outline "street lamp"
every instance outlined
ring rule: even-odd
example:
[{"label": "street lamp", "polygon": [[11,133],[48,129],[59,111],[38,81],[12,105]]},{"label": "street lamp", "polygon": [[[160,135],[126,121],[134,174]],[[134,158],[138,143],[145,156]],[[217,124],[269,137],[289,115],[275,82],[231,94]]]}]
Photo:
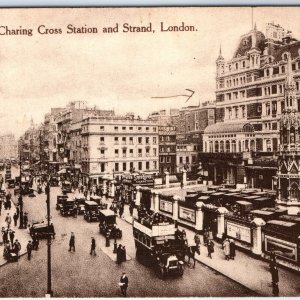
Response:
[{"label": "street lamp", "polygon": [[[53,295],[52,287],[51,274],[51,233],[49,232],[47,236],[47,292],[46,297],[52,297]],[[50,222],[51,218],[50,211],[50,177],[47,183],[46,190],[45,188],[47,199],[46,197],[47,209],[47,224],[49,229],[50,227]]]},{"label": "street lamp", "polygon": [[23,206],[22,189],[22,173],[21,171],[22,167],[21,156],[20,158],[19,166],[20,168],[20,180],[19,185],[20,183],[20,188],[18,202],[20,209],[20,216],[19,214],[20,222],[19,229],[23,229]]}]

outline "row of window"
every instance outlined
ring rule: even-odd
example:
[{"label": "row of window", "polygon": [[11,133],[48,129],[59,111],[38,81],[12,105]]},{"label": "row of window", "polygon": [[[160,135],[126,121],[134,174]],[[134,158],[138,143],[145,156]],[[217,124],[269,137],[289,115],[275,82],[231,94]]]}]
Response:
[{"label": "row of window", "polygon": [[[132,126],[127,127],[125,126],[114,126],[114,131],[119,131],[119,130],[123,131],[130,130],[128,131],[133,131],[134,127]],[[156,132],[157,131],[157,127],[150,127],[146,126],[148,127],[144,127],[146,132],[148,132],[152,129],[153,132]],[[100,127],[100,131],[105,131],[105,126],[101,125]],[[143,129],[143,127],[139,126],[137,128],[138,131],[142,131]]]},{"label": "row of window", "polygon": [[[179,163],[181,164],[186,163],[190,163],[190,157],[188,156],[185,157],[181,156],[179,158]],[[196,161],[196,156],[192,156],[191,159],[192,163],[195,163]]]},{"label": "row of window", "polygon": [[[127,151],[127,149],[123,149],[122,150],[122,158],[127,157],[128,154],[130,158],[131,157],[134,157],[134,150],[132,149],[128,149],[130,151]],[[119,158],[120,156],[121,151],[118,150],[120,149],[116,149],[114,150],[115,158]],[[137,156],[140,157],[144,156],[143,155],[143,151],[140,147],[137,152]],[[100,152],[100,156],[101,158],[105,158],[105,149],[101,149]],[[145,151],[145,155],[146,157],[150,156],[150,148],[146,148]],[[153,156],[156,156],[157,154],[157,149],[155,148],[153,148]]]},{"label": "row of window", "polygon": [[[124,171],[129,171],[135,169],[134,162],[124,162],[122,163],[115,163],[114,166],[114,170],[115,172]],[[150,161],[145,161],[147,162],[137,162],[137,170],[139,171],[146,170],[150,170]],[[152,167],[153,165],[153,170],[156,170],[157,168],[157,161],[153,161]]]},{"label": "row of window", "polygon": [[[114,144],[117,145],[119,144],[119,141],[122,141],[122,144],[126,144],[127,142],[132,145],[134,144],[134,141],[138,143],[139,144],[143,144],[143,140],[145,144],[150,144],[150,137],[144,137],[146,138],[140,137],[138,137],[135,141],[134,137],[128,137],[130,138],[124,137],[114,137]],[[105,144],[105,137],[103,136],[101,137],[100,138],[100,144]],[[152,139],[152,143],[155,144],[157,143],[157,137],[153,137]]]}]

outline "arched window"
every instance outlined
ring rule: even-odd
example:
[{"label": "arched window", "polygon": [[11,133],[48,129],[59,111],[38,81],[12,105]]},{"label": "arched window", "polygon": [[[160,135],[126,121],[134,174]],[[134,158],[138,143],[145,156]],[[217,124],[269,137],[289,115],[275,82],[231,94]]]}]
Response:
[{"label": "arched window", "polygon": [[290,200],[293,201],[298,201],[299,197],[299,188],[297,183],[293,182],[290,189]]},{"label": "arched window", "polygon": [[232,152],[237,152],[236,149],[236,142],[234,139],[232,142]]},{"label": "arched window", "polygon": [[224,141],[220,141],[220,152],[224,152]]},{"label": "arched window", "polygon": [[219,152],[219,142],[217,141],[215,141],[215,152]]},{"label": "arched window", "polygon": [[230,141],[227,140],[225,144],[225,146],[226,150],[224,151],[229,152],[230,152]]}]

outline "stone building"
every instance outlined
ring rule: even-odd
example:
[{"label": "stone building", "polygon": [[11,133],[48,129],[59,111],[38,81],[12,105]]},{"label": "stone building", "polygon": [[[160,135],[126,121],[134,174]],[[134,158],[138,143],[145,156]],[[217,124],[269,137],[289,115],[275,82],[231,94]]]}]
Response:
[{"label": "stone building", "polygon": [[[273,188],[272,178],[276,175],[277,165],[276,153],[279,145],[279,121],[285,107],[284,96],[284,89],[287,72],[287,61],[288,53],[291,52],[291,62],[294,73],[296,98],[299,97],[300,91],[299,77],[300,71],[300,59],[299,54],[300,42],[292,37],[291,33],[280,26],[268,23],[265,34],[255,28],[241,37],[232,59],[225,61],[222,55],[221,50],[216,62],[217,73],[216,80],[216,124],[207,127],[204,132],[204,146],[200,158],[209,172],[209,179],[217,183],[245,184],[249,187]],[[299,111],[299,99],[295,103],[297,111]]]}]

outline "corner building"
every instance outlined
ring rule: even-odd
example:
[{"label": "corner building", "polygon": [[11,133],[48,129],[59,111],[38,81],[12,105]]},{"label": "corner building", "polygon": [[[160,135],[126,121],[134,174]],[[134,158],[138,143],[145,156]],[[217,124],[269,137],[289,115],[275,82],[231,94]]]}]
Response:
[{"label": "corner building", "polygon": [[215,183],[241,184],[250,187],[274,188],[272,177],[275,177],[277,169],[277,159],[276,154],[279,149],[279,121],[286,105],[284,100],[286,79],[288,66],[288,53],[291,53],[291,66],[295,83],[295,110],[300,111],[300,42],[292,36],[291,32],[272,22],[266,25],[266,33],[257,30],[255,25],[253,30],[241,37],[237,48],[231,60],[225,61],[220,50],[216,63],[217,74],[216,79],[216,124],[208,126],[205,130],[203,139],[204,145],[200,158],[209,172],[209,179]]},{"label": "corner building", "polygon": [[100,183],[103,176],[108,174],[115,175],[133,172],[141,172],[151,174],[158,173],[158,127],[155,121],[138,119],[131,115],[125,116],[116,116],[106,117],[94,116],[83,119],[81,129],[83,154],[82,152],[82,172],[85,178],[91,178],[94,184]]}]

